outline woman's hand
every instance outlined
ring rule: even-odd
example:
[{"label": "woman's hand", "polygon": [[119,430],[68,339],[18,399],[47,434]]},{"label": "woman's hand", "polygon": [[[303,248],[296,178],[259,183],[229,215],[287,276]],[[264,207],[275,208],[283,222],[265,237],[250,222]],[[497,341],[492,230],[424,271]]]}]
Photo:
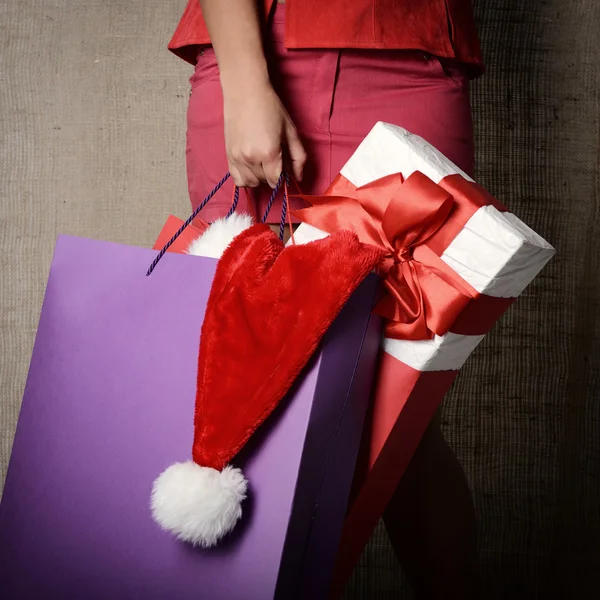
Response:
[{"label": "woman's hand", "polygon": [[302,178],[303,170],[306,159],[306,153],[291,118],[268,80],[252,80],[242,77],[233,84],[223,86],[224,104],[225,140],[230,173],[236,185],[242,187],[256,187],[262,182],[266,182],[274,188],[285,164],[299,182]]}]

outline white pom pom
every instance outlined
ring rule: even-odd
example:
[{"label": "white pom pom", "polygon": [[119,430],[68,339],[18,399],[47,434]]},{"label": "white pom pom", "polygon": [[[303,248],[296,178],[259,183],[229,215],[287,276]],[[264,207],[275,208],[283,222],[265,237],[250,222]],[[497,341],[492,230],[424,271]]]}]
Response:
[{"label": "white pom pom", "polygon": [[190,255],[207,257],[212,258],[220,258],[225,250],[233,240],[236,237],[245,230],[252,226],[253,222],[252,217],[247,214],[239,214],[235,213],[228,218],[222,218],[215,221],[209,226],[203,234],[191,243],[187,251]]},{"label": "white pom pom", "polygon": [[213,546],[224,536],[232,530],[242,514],[241,505],[246,496],[247,482],[240,469],[228,466],[220,471],[191,462],[177,463],[169,467],[155,480],[152,491],[151,507],[154,520],[164,529],[176,535],[180,540],[207,548]]}]

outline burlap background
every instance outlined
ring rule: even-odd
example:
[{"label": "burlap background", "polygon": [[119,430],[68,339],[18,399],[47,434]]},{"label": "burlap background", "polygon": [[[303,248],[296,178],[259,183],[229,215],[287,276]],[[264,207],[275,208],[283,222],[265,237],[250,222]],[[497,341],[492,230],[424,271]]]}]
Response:
[{"label": "burlap background", "polygon": [[[558,256],[475,353],[445,403],[444,429],[467,469],[477,503],[486,598],[596,598],[600,584],[600,323],[597,310],[600,301],[599,106],[600,5],[594,0],[478,0],[476,10],[489,71],[473,88],[480,181],[558,248]],[[23,2],[0,2],[0,210],[2,238],[0,304],[0,486],[4,479],[53,246],[59,232],[143,245],[150,245],[166,214],[187,212],[184,155],[184,130],[189,68],[166,52],[165,45],[183,7],[184,0],[30,0]],[[410,596],[382,531],[377,532],[347,591],[347,599],[389,599]]]}]

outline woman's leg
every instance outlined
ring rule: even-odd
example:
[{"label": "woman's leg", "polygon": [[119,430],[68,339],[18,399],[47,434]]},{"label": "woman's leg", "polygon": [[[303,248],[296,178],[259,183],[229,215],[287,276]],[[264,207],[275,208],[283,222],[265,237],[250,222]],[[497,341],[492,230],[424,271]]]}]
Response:
[{"label": "woman's leg", "polygon": [[436,419],[427,429],[384,515],[384,522],[392,545],[400,563],[418,599],[456,599],[469,600],[478,598],[478,572],[476,546],[475,512],[467,480],[459,463],[444,437]]}]

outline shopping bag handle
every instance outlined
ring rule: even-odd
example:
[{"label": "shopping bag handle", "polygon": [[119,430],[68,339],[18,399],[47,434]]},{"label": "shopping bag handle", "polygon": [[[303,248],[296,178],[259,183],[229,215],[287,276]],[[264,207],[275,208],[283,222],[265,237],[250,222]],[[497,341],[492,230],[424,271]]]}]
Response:
[{"label": "shopping bag handle", "polygon": [[[260,222],[265,223],[267,219],[273,204],[280,189],[283,184],[283,198],[279,234],[279,238],[282,242],[284,239],[286,220],[290,228],[290,232],[292,243],[295,244],[293,229],[289,207],[289,196],[290,176],[283,170],[273,190],[266,209]],[[295,185],[298,186],[298,184],[294,181]]]},{"label": "shopping bag handle", "polygon": [[[293,243],[295,243],[293,234],[289,208],[289,197],[288,188],[290,180],[289,176],[284,172],[282,172],[273,190],[261,222],[265,223],[273,204],[280,189],[283,183],[283,200],[280,224],[279,238],[283,241],[287,216]],[[217,184],[214,188],[160,251],[148,269],[145,276],[150,276],[162,258],[168,250],[183,232],[193,221],[213,197],[218,192],[232,175],[228,172]],[[232,205],[226,216],[228,218],[236,211],[239,200],[239,188],[235,185]]]}]

